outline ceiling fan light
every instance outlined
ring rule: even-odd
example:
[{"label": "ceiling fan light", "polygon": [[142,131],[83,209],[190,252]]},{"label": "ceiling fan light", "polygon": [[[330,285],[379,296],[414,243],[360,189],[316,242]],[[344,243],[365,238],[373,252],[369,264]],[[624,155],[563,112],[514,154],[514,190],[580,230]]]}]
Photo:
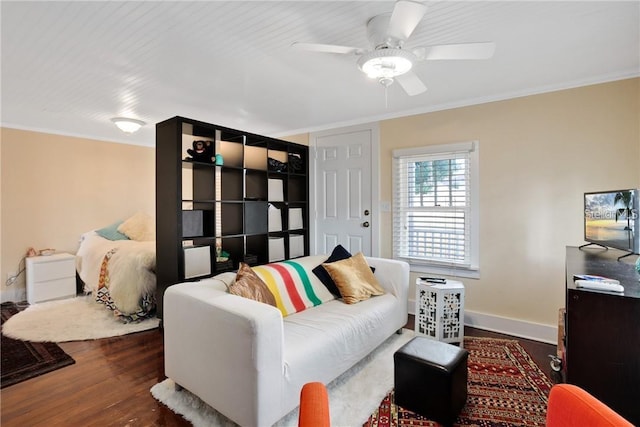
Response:
[{"label": "ceiling fan light", "polygon": [[388,49],[381,49],[370,52],[362,56],[358,62],[358,67],[371,78],[377,79],[382,78],[392,78],[407,73],[412,67],[415,56],[411,53],[400,49],[390,48]]},{"label": "ceiling fan light", "polygon": [[369,60],[362,65],[362,70],[371,78],[379,78],[383,77],[390,78],[404,74],[412,68],[412,63],[407,58],[392,56],[391,57],[379,58],[374,58]]},{"label": "ceiling fan light", "polygon": [[121,130],[126,133],[133,133],[137,132],[140,128],[146,124],[144,121],[129,118],[121,117],[117,117],[110,120]]}]

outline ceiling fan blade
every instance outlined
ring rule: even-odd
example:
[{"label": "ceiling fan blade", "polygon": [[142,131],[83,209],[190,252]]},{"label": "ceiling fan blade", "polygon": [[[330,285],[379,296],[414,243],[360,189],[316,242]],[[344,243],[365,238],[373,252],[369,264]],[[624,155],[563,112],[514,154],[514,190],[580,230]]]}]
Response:
[{"label": "ceiling fan blade", "polygon": [[420,47],[413,50],[413,52],[419,59],[430,60],[464,60],[487,59],[491,58],[495,51],[495,43],[491,42],[479,42],[477,43],[451,44]]},{"label": "ceiling fan blade", "polygon": [[397,76],[394,78],[400,85],[409,96],[414,96],[422,93],[426,91],[427,87],[425,85],[415,73],[411,71],[407,72],[407,73]]},{"label": "ceiling fan blade", "polygon": [[309,51],[316,52],[328,53],[347,54],[359,54],[363,53],[363,49],[354,47],[335,45],[312,43],[305,43],[295,42],[290,46],[293,48]]},{"label": "ceiling fan blade", "polygon": [[397,1],[390,19],[387,32],[387,36],[403,41],[407,40],[424,16],[427,9],[426,5],[415,1],[404,0]]}]

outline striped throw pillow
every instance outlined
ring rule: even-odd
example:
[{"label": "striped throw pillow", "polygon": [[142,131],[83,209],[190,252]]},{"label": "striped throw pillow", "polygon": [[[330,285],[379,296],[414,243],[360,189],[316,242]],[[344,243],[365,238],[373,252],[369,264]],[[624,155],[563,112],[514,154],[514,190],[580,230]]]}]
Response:
[{"label": "striped throw pillow", "polygon": [[289,260],[281,262],[252,267],[255,272],[265,283],[276,299],[276,306],[282,313],[283,317],[290,315],[321,304],[335,298],[311,271],[314,266],[306,266],[303,262]]}]

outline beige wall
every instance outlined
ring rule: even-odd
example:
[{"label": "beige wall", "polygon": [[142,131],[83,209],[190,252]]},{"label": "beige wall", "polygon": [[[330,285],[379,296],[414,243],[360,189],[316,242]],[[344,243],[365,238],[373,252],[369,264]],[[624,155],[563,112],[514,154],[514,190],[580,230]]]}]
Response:
[{"label": "beige wall", "polygon": [[[480,140],[480,280],[462,279],[466,286],[466,310],[546,325],[556,324],[558,308],[564,306],[564,268],[565,246],[583,244],[583,192],[640,186],[640,78],[610,83],[384,121],[380,123],[381,154],[381,201],[391,201],[391,154],[393,149],[474,140]],[[392,256],[391,215],[382,212],[381,254],[386,257]]]},{"label": "beige wall", "polygon": [[29,247],[40,249],[49,247],[72,253],[76,252],[80,235],[87,231],[108,225],[119,219],[124,219],[138,211],[144,211],[155,217],[155,150],[151,148],[3,128],[1,132],[1,230],[0,271],[2,298],[3,302],[15,289],[25,289],[24,274],[20,275],[20,280],[9,288],[5,286],[7,273],[17,271],[20,261]]},{"label": "beige wall", "polygon": [[282,137],[280,139],[291,142],[297,143],[299,144],[308,146],[309,144],[309,134],[307,133],[303,133],[305,134],[300,134]]}]

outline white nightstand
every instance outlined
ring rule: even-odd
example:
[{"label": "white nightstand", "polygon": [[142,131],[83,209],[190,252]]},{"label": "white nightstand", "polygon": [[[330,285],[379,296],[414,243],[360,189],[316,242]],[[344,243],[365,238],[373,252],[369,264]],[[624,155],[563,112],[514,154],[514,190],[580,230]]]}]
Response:
[{"label": "white nightstand", "polygon": [[26,283],[27,299],[29,304],[33,304],[50,300],[76,297],[75,256],[67,253],[52,254],[54,255],[29,257],[26,258]]},{"label": "white nightstand", "polygon": [[460,281],[447,280],[445,284],[433,284],[417,279],[416,286],[415,332],[420,335],[440,341],[450,343],[459,343],[462,347],[464,335],[464,286]]}]

